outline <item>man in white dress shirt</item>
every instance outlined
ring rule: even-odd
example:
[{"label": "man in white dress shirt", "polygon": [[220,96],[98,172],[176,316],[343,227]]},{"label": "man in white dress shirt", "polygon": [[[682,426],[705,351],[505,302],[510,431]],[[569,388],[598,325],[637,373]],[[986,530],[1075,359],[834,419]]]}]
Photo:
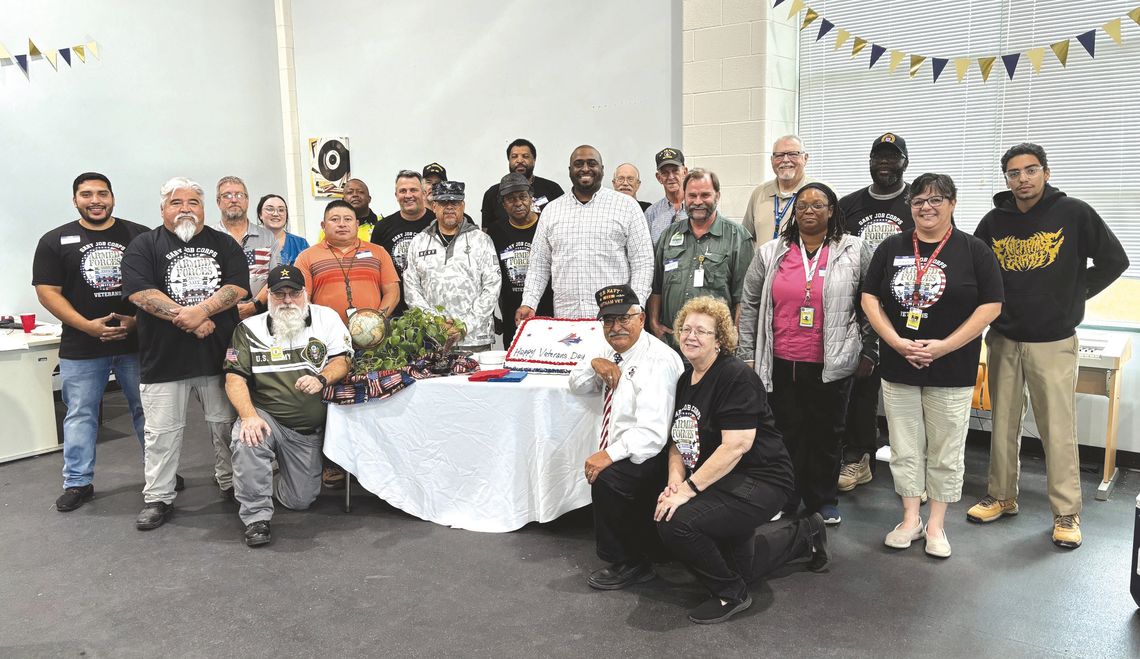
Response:
[{"label": "man in white dress shirt", "polygon": [[684,367],[676,352],[644,330],[645,314],[632,287],[626,284],[602,288],[595,295],[608,346],[592,359],[584,359],[570,373],[569,384],[573,394],[603,394],[604,404],[597,451],[585,461],[585,477],[592,486],[597,554],[611,565],[593,572],[588,579],[589,586],[601,590],[616,590],[655,578],[651,560],[664,554],[652,517],[657,495],[665,482],[667,462],[666,444],[673,411],[676,383]]},{"label": "man in white dress shirt", "polygon": [[630,285],[640,300],[648,300],[654,262],[653,249],[645,216],[633,198],[602,186],[603,166],[601,155],[593,146],[582,145],[571,154],[569,170],[573,192],[551,201],[544,209],[533,242],[527,278],[520,307],[515,315],[517,324],[531,317],[549,281],[552,285],[555,316],[563,318],[592,318],[596,312],[593,294],[602,287],[621,283]]}]

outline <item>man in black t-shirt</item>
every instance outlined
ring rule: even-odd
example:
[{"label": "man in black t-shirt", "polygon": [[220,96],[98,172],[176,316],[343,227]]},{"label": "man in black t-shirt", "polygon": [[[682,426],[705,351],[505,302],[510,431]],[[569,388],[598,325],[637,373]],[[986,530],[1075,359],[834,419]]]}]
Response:
[{"label": "man in black t-shirt", "polygon": [[[533,201],[532,208],[536,214],[541,214],[546,204],[563,195],[564,191],[557,182],[533,175],[536,162],[536,147],[528,140],[519,137],[509,144],[506,151],[509,171],[521,174],[530,182]],[[508,215],[502,203],[498,184],[490,187],[484,194],[481,213],[482,228],[486,230],[495,223],[507,221]]]},{"label": "man in black t-shirt", "polygon": [[[872,143],[869,166],[872,184],[842,198],[839,203],[845,217],[848,232],[859,237],[874,250],[886,238],[914,227],[908,200],[910,190],[903,177],[909,161],[906,141],[895,133],[884,133]],[[844,492],[871,481],[877,466],[875,455],[879,444],[877,418],[881,381],[877,367],[864,355],[857,371],[849,404],[842,459],[843,463],[838,480],[838,490]]]},{"label": "man in black t-shirt", "polygon": [[420,173],[410,170],[401,170],[398,174],[395,183],[395,196],[400,208],[397,212],[385,216],[373,229],[370,241],[384,248],[392,258],[397,273],[400,277],[400,300],[392,312],[392,317],[397,317],[407,309],[403,279],[404,271],[407,265],[407,250],[412,238],[429,226],[436,217],[435,213],[425,206],[426,201],[423,186],[423,178]]},{"label": "man in black t-shirt", "polygon": [[133,238],[147,230],[144,226],[113,216],[114,198],[110,180],[101,173],[89,172],[81,174],[73,181],[73,202],[81,217],[46,233],[40,240],[33,259],[33,283],[40,303],[64,324],[59,348],[63,400],[67,408],[63,424],[64,446],[63,493],[55,503],[59,512],[73,511],[94,496],[95,447],[102,399],[109,376],[113,372],[128,404],[140,444],[144,441],[143,411],[139,396],[138,344],[135,329],[135,308],[122,298],[120,259]]},{"label": "man in black t-shirt", "polygon": [[[502,205],[507,213],[508,221],[495,223],[488,230],[499,261],[502,279],[499,300],[499,308],[502,320],[504,347],[509,348],[516,332],[515,313],[522,303],[522,297],[529,264],[529,258],[539,216],[533,209],[533,201],[528,180],[521,174],[513,172],[503,177],[498,187]],[[548,283],[535,312],[539,316],[553,316],[553,300],[552,291]]]},{"label": "man in black t-shirt", "polygon": [[141,373],[140,395],[146,416],[144,507],[135,523],[140,531],[159,527],[171,516],[175,494],[175,477],[185,424],[186,406],[192,392],[201,401],[215,450],[215,477],[225,499],[233,499],[230,433],[236,414],[225,394],[222,373],[223,358],[238,320],[236,304],[249,290],[249,271],[243,250],[229,235],[204,226],[204,192],[199,184],[179,176],[163,184],[161,211],[164,225],[138,236],[128,247],[122,261],[123,295],[141,310],[138,320]]}]

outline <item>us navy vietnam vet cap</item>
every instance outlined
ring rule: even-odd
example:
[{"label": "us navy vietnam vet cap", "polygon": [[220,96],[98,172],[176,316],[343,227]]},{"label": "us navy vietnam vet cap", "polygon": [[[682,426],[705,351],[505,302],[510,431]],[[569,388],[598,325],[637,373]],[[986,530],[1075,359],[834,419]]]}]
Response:
[{"label": "us navy vietnam vet cap", "polygon": [[531,187],[530,181],[522,174],[517,172],[510,172],[501,179],[499,190],[499,194],[502,198],[513,192],[523,190],[529,191]]},{"label": "us navy vietnam vet cap", "polygon": [[267,284],[271,293],[284,288],[290,288],[296,290],[300,290],[305,288],[305,278],[302,271],[290,265],[280,265],[269,271]]},{"label": "us navy vietnam vet cap", "polygon": [[655,157],[656,169],[660,170],[663,166],[672,164],[679,166],[684,166],[684,158],[683,154],[680,150],[668,147],[658,152]]},{"label": "us navy vietnam vet cap", "polygon": [[437,202],[444,201],[463,201],[465,198],[465,183],[458,181],[447,181],[446,180],[435,184],[432,188],[432,200]]},{"label": "us navy vietnam vet cap", "polygon": [[599,307],[599,318],[606,315],[624,314],[633,306],[639,306],[640,302],[636,294],[629,284],[610,286],[600,289],[595,295],[596,301]]},{"label": "us navy vietnam vet cap", "polygon": [[871,153],[874,153],[876,149],[886,146],[893,147],[902,155],[906,158],[909,158],[905,139],[897,134],[888,132],[883,134],[874,141],[872,145]]},{"label": "us navy vietnam vet cap", "polygon": [[447,180],[447,176],[446,169],[438,163],[433,162],[427,165],[423,168],[422,175],[425,178],[432,176],[438,177],[442,180]]}]

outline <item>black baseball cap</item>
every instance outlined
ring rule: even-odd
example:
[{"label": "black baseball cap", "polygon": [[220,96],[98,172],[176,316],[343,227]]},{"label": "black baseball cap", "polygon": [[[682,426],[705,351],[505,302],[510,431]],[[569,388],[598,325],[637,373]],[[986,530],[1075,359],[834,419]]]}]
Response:
[{"label": "black baseball cap", "polygon": [[632,306],[639,306],[640,302],[636,294],[629,284],[610,286],[601,289],[594,295],[599,308],[598,318],[608,315],[625,314]]},{"label": "black baseball cap", "polygon": [[531,190],[531,183],[523,174],[516,172],[511,172],[503,177],[500,183],[499,194],[502,198],[513,192],[523,190]]},{"label": "black baseball cap", "polygon": [[901,136],[888,132],[876,138],[872,145],[871,154],[880,147],[887,146],[895,148],[904,158],[909,158],[905,139]]},{"label": "black baseball cap", "polygon": [[684,164],[684,155],[680,150],[668,147],[658,152],[655,157],[656,169],[659,170],[666,165],[673,164],[683,168]]},{"label": "black baseball cap", "polygon": [[296,290],[304,289],[306,284],[303,272],[299,269],[290,265],[280,265],[270,270],[267,284],[270,291],[273,292],[285,288],[290,288]]},{"label": "black baseball cap", "polygon": [[441,180],[447,180],[447,176],[446,169],[438,163],[434,162],[427,165],[423,168],[422,175],[425,178],[432,176],[440,177]]},{"label": "black baseball cap", "polygon": [[465,183],[458,181],[449,181],[445,180],[435,184],[432,188],[431,196],[432,200],[437,202],[444,201],[463,201],[465,198]]}]

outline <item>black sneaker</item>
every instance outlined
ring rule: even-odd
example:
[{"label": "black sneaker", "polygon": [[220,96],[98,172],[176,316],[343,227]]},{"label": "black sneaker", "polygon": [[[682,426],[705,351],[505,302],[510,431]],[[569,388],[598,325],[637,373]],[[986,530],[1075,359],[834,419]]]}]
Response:
[{"label": "black sneaker", "polygon": [[267,521],[256,521],[245,527],[244,538],[248,547],[255,547],[265,545],[271,541],[271,536],[270,523]]},{"label": "black sneaker", "polygon": [[136,528],[139,530],[149,530],[157,528],[163,525],[171,516],[173,512],[173,505],[162,502],[155,502],[146,504],[136,519]]},{"label": "black sneaker", "polygon": [[743,601],[722,603],[719,598],[713,597],[691,611],[688,616],[691,621],[698,624],[714,624],[726,621],[733,616],[748,609],[753,603],[751,596],[747,595]]},{"label": "black sneaker", "polygon": [[185,483],[184,478],[180,475],[176,473],[176,477],[175,492],[182,492],[185,488]]},{"label": "black sneaker", "polygon": [[86,502],[91,500],[94,495],[94,489],[92,484],[88,484],[84,486],[65,488],[64,492],[56,501],[56,507],[59,512],[70,512],[80,507]]},{"label": "black sneaker", "polygon": [[818,512],[803,520],[809,525],[809,542],[811,553],[811,557],[807,565],[808,570],[815,572],[820,572],[824,570],[829,561],[829,556],[826,545],[827,537],[825,520]]},{"label": "black sneaker", "polygon": [[644,562],[635,563],[629,562],[614,563],[611,566],[594,571],[587,580],[588,585],[592,588],[600,590],[618,590],[633,585],[646,582],[655,578],[656,574],[651,564]]},{"label": "black sneaker", "polygon": [[235,502],[235,496],[233,487],[229,488],[220,488],[219,494],[222,500],[226,502]]}]

